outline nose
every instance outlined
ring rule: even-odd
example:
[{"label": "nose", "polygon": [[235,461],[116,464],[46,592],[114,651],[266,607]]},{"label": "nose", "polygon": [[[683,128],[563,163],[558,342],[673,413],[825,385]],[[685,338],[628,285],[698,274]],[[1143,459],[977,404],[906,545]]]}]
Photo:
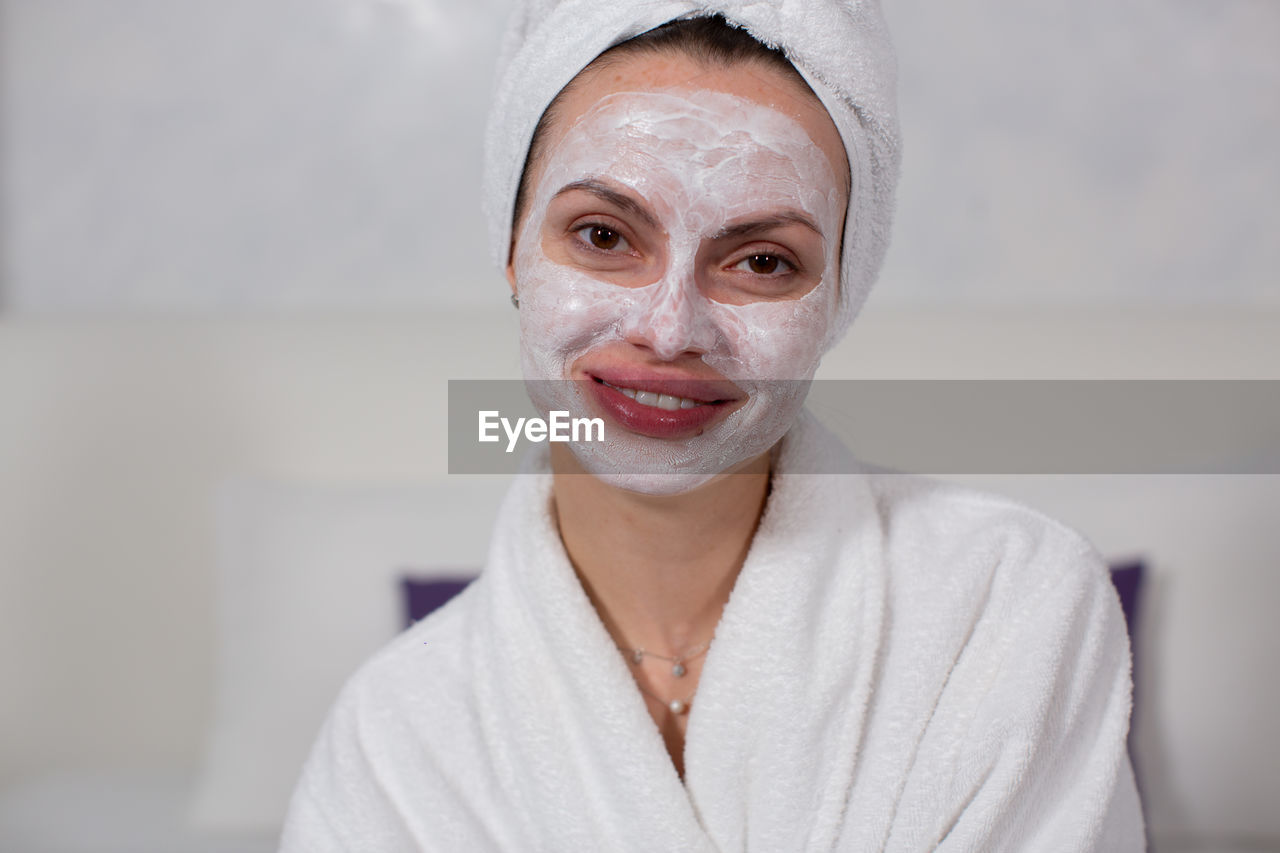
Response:
[{"label": "nose", "polygon": [[706,312],[703,297],[691,275],[669,276],[651,286],[650,298],[638,300],[623,329],[626,340],[635,345],[647,347],[662,360],[671,361],[686,353],[702,355],[714,346],[715,330]]}]

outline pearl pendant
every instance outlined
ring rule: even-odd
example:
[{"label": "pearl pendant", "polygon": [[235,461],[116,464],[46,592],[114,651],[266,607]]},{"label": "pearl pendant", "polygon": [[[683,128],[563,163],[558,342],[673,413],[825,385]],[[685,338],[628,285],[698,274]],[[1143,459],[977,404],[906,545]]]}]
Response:
[{"label": "pearl pendant", "polygon": [[644,651],[641,649],[635,649],[632,654],[632,659],[634,663],[638,664],[642,663],[644,655]]},{"label": "pearl pendant", "polygon": [[687,707],[684,701],[677,699],[670,700],[668,707],[672,713],[678,715],[683,713]]},{"label": "pearl pendant", "polygon": [[683,677],[686,673],[686,668],[682,663],[676,662],[672,668],[672,675],[676,677]]}]

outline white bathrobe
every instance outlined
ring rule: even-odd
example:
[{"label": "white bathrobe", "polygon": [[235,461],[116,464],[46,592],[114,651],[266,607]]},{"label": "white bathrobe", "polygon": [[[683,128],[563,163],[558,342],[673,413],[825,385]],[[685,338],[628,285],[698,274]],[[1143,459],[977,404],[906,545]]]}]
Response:
[{"label": "white bathrobe", "polygon": [[915,477],[883,474],[818,475],[822,461],[848,451],[806,414],[784,441],[765,513],[706,656],[688,720],[682,784],[626,663],[592,607],[563,549],[549,510],[550,482],[544,453],[534,474],[518,476],[501,510],[485,572],[463,594],[394,641],[349,680],[321,733],[296,789],[283,838],[284,853],[339,851],[760,851],[967,851],[1142,851],[1142,818],[1125,746],[1131,696],[1129,648],[1119,602],[1096,551],[1072,530],[1010,501]]}]

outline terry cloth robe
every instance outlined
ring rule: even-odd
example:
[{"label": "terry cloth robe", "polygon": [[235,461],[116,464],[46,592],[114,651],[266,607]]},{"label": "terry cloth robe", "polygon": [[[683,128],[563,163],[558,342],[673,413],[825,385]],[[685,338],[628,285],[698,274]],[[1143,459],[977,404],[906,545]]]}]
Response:
[{"label": "terry cloth robe", "polygon": [[682,783],[624,659],[601,622],[566,556],[550,511],[551,480],[543,444],[536,472],[517,477],[502,507],[484,572],[466,591],[379,652],[348,681],[322,729],[294,794],[283,837],[283,853],[342,851],[699,851],[931,851],[993,853],[1000,851],[1137,851],[1144,848],[1142,817],[1125,745],[1131,694],[1128,641],[1118,600],[1098,555],[1079,535],[1040,514],[1006,500],[912,476],[872,473],[837,475],[802,474],[847,451],[806,413],[784,440],[764,515],[707,653],[688,722]]}]

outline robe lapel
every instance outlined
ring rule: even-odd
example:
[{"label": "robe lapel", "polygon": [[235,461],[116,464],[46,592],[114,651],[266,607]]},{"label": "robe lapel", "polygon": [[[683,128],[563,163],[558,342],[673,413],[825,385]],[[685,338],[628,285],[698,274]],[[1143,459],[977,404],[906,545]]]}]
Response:
[{"label": "robe lapel", "polygon": [[862,476],[813,474],[831,454],[848,452],[806,415],[786,438],[766,511],[707,656],[689,724],[686,775],[690,796],[700,820],[718,847],[723,851],[830,850],[836,842],[850,791],[879,649],[884,596],[878,516]]},{"label": "robe lapel", "polygon": [[514,788],[528,831],[543,841],[537,849],[654,850],[716,853],[716,849],[697,820],[687,794],[629,670],[572,569],[550,514],[550,475],[523,475],[504,508],[490,559],[492,608],[482,657],[492,665],[486,677],[493,686],[495,738],[510,744],[509,772],[517,778]]}]

